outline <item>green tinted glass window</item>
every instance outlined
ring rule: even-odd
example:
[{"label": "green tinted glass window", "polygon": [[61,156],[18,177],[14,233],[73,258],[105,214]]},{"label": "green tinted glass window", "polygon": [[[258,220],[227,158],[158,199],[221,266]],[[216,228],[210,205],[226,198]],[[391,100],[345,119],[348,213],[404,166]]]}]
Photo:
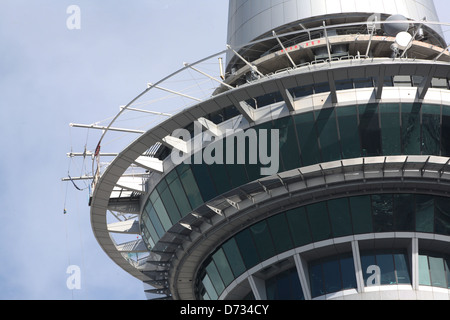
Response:
[{"label": "green tinted glass window", "polygon": [[159,219],[153,206],[152,205],[148,205],[146,209],[152,225],[153,225],[160,239],[165,233],[165,231]]},{"label": "green tinted glass window", "polygon": [[208,169],[209,166],[204,164],[195,164],[191,165],[192,171],[195,178],[198,183],[198,187],[201,193],[202,197],[206,202],[217,196],[217,192],[215,187]]},{"label": "green tinted glass window", "polygon": [[440,155],[440,111],[441,107],[436,105],[422,105],[422,139],[421,143],[423,155]]},{"label": "green tinted glass window", "polygon": [[400,284],[411,284],[410,274],[409,269],[409,265],[407,261],[407,255],[405,254],[395,253],[394,256],[394,260],[397,278],[397,282]]},{"label": "green tinted glass window", "polygon": [[381,194],[377,195],[372,195],[372,202],[373,222],[374,232],[385,232],[394,231],[393,202],[393,198],[391,194]]},{"label": "green tinted glass window", "polygon": [[245,265],[248,270],[260,262],[260,260],[255,246],[249,229],[246,229],[235,236],[235,239],[242,257]]},{"label": "green tinted glass window", "polygon": [[242,274],[246,269],[243,261],[238,247],[234,238],[233,238],[224,243],[222,247],[227,258],[235,278],[236,278]]},{"label": "green tinted glass window", "polygon": [[227,286],[234,280],[234,278],[233,273],[222,248],[221,248],[212,257],[221,276],[226,287]]},{"label": "green tinted glass window", "polygon": [[167,231],[168,231],[172,225],[172,222],[171,222],[168,214],[161,200],[161,198],[158,198],[153,204],[155,210],[166,232]]},{"label": "green tinted glass window", "polygon": [[401,148],[401,137],[400,120],[399,105],[395,104],[381,104],[380,107],[381,128],[382,138],[382,143],[383,155],[400,155],[402,151]]},{"label": "green tinted glass window", "polygon": [[415,200],[416,198],[416,232],[427,232],[432,233],[434,229],[434,197],[426,195],[416,195]]},{"label": "green tinted glass window", "polygon": [[432,286],[438,287],[447,288],[446,277],[446,271],[444,267],[444,259],[440,257],[428,256],[429,262],[430,272],[431,282]]},{"label": "green tinted glass window", "polygon": [[347,198],[337,199],[328,201],[329,214],[333,235],[335,237],[340,237],[350,235],[352,234],[352,225],[349,207],[348,200]]},{"label": "green tinted glass window", "polygon": [[428,262],[428,257],[424,255],[419,255],[419,284],[421,285],[425,285],[429,286],[431,285],[431,281],[430,276]]},{"label": "green tinted glass window", "polygon": [[292,238],[295,246],[301,246],[312,242],[312,240],[306,211],[304,207],[294,209],[290,210],[285,213],[291,233]]},{"label": "green tinted glass window", "polygon": [[191,207],[188,199],[181,183],[179,179],[178,178],[174,180],[173,181],[173,182],[169,184],[169,188],[172,193],[173,196],[182,217],[183,217],[191,211]]},{"label": "green tinted glass window", "polygon": [[331,232],[328,217],[327,207],[325,202],[320,202],[315,204],[307,206],[308,218],[310,225],[313,239],[315,242],[327,239],[331,237]]},{"label": "green tinted glass window", "polygon": [[341,154],[336,123],[336,118],[334,108],[326,108],[316,112],[316,119],[317,131],[320,143],[322,158],[322,162],[327,162],[340,159]]},{"label": "green tinted glass window", "polygon": [[177,223],[181,218],[181,215],[169,189],[167,187],[161,194],[161,199],[166,209],[172,223],[173,224]]},{"label": "green tinted glass window", "polygon": [[214,286],[215,290],[219,296],[222,293],[225,288],[225,286],[222,280],[214,262],[212,262],[206,267],[206,271],[210,279],[213,286]]},{"label": "green tinted glass window", "polygon": [[317,135],[315,126],[314,121],[314,115],[311,111],[307,113],[301,114],[294,116],[295,123],[300,145],[303,166],[306,166],[322,162],[321,161],[319,151]]},{"label": "green tinted glass window", "polygon": [[394,223],[395,227],[395,231],[414,231],[415,200],[414,195],[410,194],[395,194],[394,197],[394,217],[395,221]]},{"label": "green tinted glass window", "polygon": [[360,119],[359,131],[361,140],[362,156],[375,156],[380,155],[382,150],[381,143],[381,137],[379,124],[378,109],[378,104],[369,104],[367,105],[360,105],[358,109],[359,109],[359,121]]},{"label": "green tinted glass window", "polygon": [[279,214],[272,217],[267,220],[269,227],[271,233],[273,238],[276,251],[276,253],[280,253],[288,250],[293,248],[292,240],[290,236],[289,227],[286,218],[285,214]]},{"label": "green tinted glass window", "polygon": [[336,109],[338,117],[340,138],[342,151],[342,159],[348,159],[360,157],[361,153],[360,144],[358,124],[357,110],[355,106],[351,106],[349,107],[341,107]]},{"label": "green tinted glass window", "polygon": [[181,181],[188,198],[192,208],[194,209],[201,205],[203,202],[201,195],[194,177],[191,170],[188,168],[181,174],[180,175],[180,179]]},{"label": "green tinted glass window", "polygon": [[254,241],[260,257],[261,261],[265,260],[275,255],[275,249],[271,235],[268,228],[267,221],[264,220],[250,227],[251,232],[253,236]]},{"label": "green tinted glass window", "polygon": [[402,104],[402,116],[401,137],[403,150],[403,154],[408,155],[416,155],[420,154],[420,141],[421,137],[420,122],[420,111],[421,107],[420,104]]},{"label": "green tinted glass window", "polygon": [[446,235],[450,235],[450,202],[448,198],[440,197],[435,197],[435,232],[441,234]]},{"label": "green tinted glass window", "polygon": [[218,299],[218,295],[213,285],[211,280],[208,275],[205,275],[205,276],[202,281],[202,283],[205,289],[208,296],[211,300],[216,300]]},{"label": "green tinted glass window", "polygon": [[281,164],[284,171],[292,170],[301,166],[300,155],[298,146],[297,135],[294,124],[294,121],[292,117],[286,117],[274,121],[274,128],[279,128],[279,145]]},{"label": "green tinted glass window", "polygon": [[442,117],[441,138],[441,155],[446,157],[450,157],[450,107],[446,106],[443,106],[442,113]]},{"label": "green tinted glass window", "polygon": [[360,196],[356,197],[350,197],[350,206],[353,225],[354,233],[357,234],[370,233],[373,229],[372,225],[371,204],[370,196]]}]

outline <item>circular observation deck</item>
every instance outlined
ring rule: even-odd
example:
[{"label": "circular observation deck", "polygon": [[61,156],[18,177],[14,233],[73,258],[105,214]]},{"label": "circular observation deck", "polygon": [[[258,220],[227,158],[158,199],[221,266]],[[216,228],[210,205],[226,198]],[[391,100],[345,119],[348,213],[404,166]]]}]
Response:
[{"label": "circular observation deck", "polygon": [[[183,68],[157,83],[152,84],[124,108],[105,129],[97,148],[94,164],[100,165],[102,140],[108,135],[119,130],[138,135],[105,168],[97,167],[90,204],[92,228],[99,243],[110,258],[129,273],[154,287],[149,292],[175,299],[278,298],[278,285],[287,279],[299,279],[291,289],[292,297],[311,299],[364,296],[388,298],[383,288],[395,286],[397,297],[424,298],[428,293],[449,297],[440,274],[446,272],[447,250],[450,233],[450,214],[444,200],[449,196],[450,152],[450,57],[445,47],[412,38],[404,50],[394,51],[395,37],[374,34],[366,23],[359,23],[364,33],[342,34],[338,31],[357,24],[352,23],[291,32],[292,36],[321,30],[322,37],[304,41],[283,44],[283,38],[275,35],[258,42],[279,40],[279,47],[251,62],[242,57],[242,67],[222,79],[207,75],[205,64],[231,51],[240,52],[239,48],[230,48]],[[173,163],[173,150],[183,151],[186,160],[238,133],[238,131],[279,132],[278,172],[267,176],[260,174],[268,163],[220,165]],[[153,112],[141,109],[140,100],[162,90],[183,101],[197,101],[150,129],[117,129],[114,122],[128,112]],[[204,98],[199,98],[183,89],[163,88],[186,71],[197,72],[206,78],[208,90],[203,90]],[[345,265],[354,266],[349,273],[336,275],[332,280],[318,277],[327,269]],[[138,235],[142,238],[118,244],[115,234]],[[175,129],[184,129],[191,134],[187,140],[173,134]],[[412,20],[410,33],[414,36],[423,22]],[[383,271],[389,256],[394,266],[389,276]],[[275,242],[271,241],[280,231],[287,236]],[[405,211],[397,209],[412,202],[415,206]],[[239,247],[243,243],[256,245],[255,249]],[[293,218],[299,229],[290,230],[294,223],[285,224]],[[330,210],[339,205],[343,206],[337,215]],[[298,239],[299,234],[309,234],[309,240]],[[434,267],[438,260],[443,262],[442,270]],[[136,253],[144,253],[144,258],[133,258]],[[367,275],[367,267],[372,267],[376,270]],[[201,142],[199,147],[193,143],[197,137]],[[412,219],[413,223],[404,225],[405,219]],[[430,276],[425,278],[425,264]],[[334,285],[339,277],[341,286]],[[211,83],[219,84],[211,89]]]}]

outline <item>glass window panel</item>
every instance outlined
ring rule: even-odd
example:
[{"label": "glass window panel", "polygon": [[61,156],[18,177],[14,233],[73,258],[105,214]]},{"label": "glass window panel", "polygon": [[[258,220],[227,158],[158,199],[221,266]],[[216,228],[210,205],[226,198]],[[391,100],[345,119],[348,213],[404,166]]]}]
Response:
[{"label": "glass window panel", "polygon": [[231,185],[230,180],[227,173],[226,166],[224,165],[216,164],[212,164],[208,166],[210,174],[215,185],[217,190],[218,194],[221,194],[231,190]]},{"label": "glass window panel", "polygon": [[315,204],[307,206],[308,218],[310,225],[312,233],[312,237],[315,242],[331,238],[331,232],[328,217],[327,207],[325,202],[320,202]]},{"label": "glass window panel", "polygon": [[330,91],[329,82],[322,82],[324,83],[315,84],[314,89],[316,94],[321,93],[328,92]]},{"label": "glass window panel", "polygon": [[322,162],[327,162],[340,159],[340,154],[341,154],[337,130],[335,113],[334,108],[326,108],[316,112],[316,120],[317,130],[320,142],[322,157]]},{"label": "glass window panel", "polygon": [[450,199],[443,197],[435,197],[435,232],[439,234],[450,235]]},{"label": "glass window panel", "polygon": [[446,271],[447,287],[449,290],[450,288],[450,257],[448,256],[447,255],[444,259],[444,266]]},{"label": "glass window panel", "polygon": [[300,145],[303,166],[307,166],[321,162],[316,131],[314,120],[314,116],[312,112],[302,113],[294,117],[295,122]]},{"label": "glass window panel", "polygon": [[289,90],[291,94],[292,94],[294,98],[299,98],[311,95],[313,94],[313,88],[310,84],[309,86],[303,86],[294,88]]},{"label": "glass window panel", "polygon": [[432,233],[434,229],[434,199],[432,196],[424,195],[416,195],[416,232],[427,232]]},{"label": "glass window panel", "polygon": [[153,203],[154,202],[159,198],[159,194],[156,189],[154,190],[153,190],[149,197],[150,201],[151,202]]},{"label": "glass window panel", "polygon": [[409,268],[409,264],[407,262],[407,256],[406,254],[396,253],[398,254],[394,254],[394,259],[397,278],[398,283],[401,284],[411,284]]},{"label": "glass window panel", "polygon": [[176,223],[181,219],[181,215],[178,209],[170,191],[167,187],[161,194],[161,199],[167,211],[171,221],[172,225]]},{"label": "glass window panel", "polygon": [[401,134],[400,123],[399,104],[380,104],[380,110],[382,141],[383,155],[400,155],[402,151],[401,148]]},{"label": "glass window panel", "polygon": [[428,257],[424,255],[419,255],[419,284],[421,285],[425,285],[429,286],[431,285],[431,281],[430,276],[428,262]]},{"label": "glass window panel", "polygon": [[311,294],[312,298],[320,296],[325,294],[324,287],[324,283],[322,269],[322,265],[319,263],[314,263],[309,266],[309,272],[311,288]]},{"label": "glass window panel", "polygon": [[179,179],[178,178],[172,182],[169,186],[169,188],[180,211],[181,216],[183,217],[188,214],[191,210],[191,207],[185,192],[183,188]]},{"label": "glass window panel", "polygon": [[420,154],[420,141],[421,137],[420,128],[420,114],[421,104],[402,104],[402,118],[401,137],[403,150],[403,154],[408,155],[416,155]]},{"label": "glass window panel", "polygon": [[250,227],[251,232],[253,236],[254,241],[260,257],[261,261],[263,261],[275,255],[275,248],[267,224],[268,223],[264,220]]},{"label": "glass window panel", "polygon": [[301,165],[299,148],[298,147],[297,134],[295,130],[294,121],[292,117],[286,117],[274,121],[274,128],[279,129],[279,144],[280,156],[281,160],[280,162],[283,166],[283,171],[288,171],[300,167]]},{"label": "glass window panel", "polygon": [[236,278],[242,274],[246,269],[240,253],[234,238],[233,238],[228,241],[222,245],[222,247],[227,258],[235,278]]},{"label": "glass window panel", "polygon": [[218,295],[222,293],[225,288],[224,284],[215,265],[213,261],[211,261],[205,269],[210,279],[212,284],[214,287]]},{"label": "glass window panel", "polygon": [[359,129],[361,141],[362,153],[363,156],[375,156],[380,155],[382,150],[381,145],[381,138],[378,115],[378,104],[359,105],[359,114],[360,122]]},{"label": "glass window panel", "polygon": [[225,143],[225,157],[227,165],[227,169],[232,187],[234,188],[242,185],[250,181],[247,174],[245,164],[238,164],[238,143],[235,142],[238,140],[234,140],[233,147],[233,164],[230,164],[231,161],[226,158],[231,156],[226,151],[227,147]]},{"label": "glass window panel", "polygon": [[266,292],[268,300],[304,300],[304,298],[300,283],[297,272],[295,268],[287,270],[267,280],[265,284],[266,286]]},{"label": "glass window panel", "polygon": [[331,293],[339,291],[342,289],[341,279],[340,275],[339,260],[331,260],[333,261],[328,261],[323,263],[323,271],[325,291],[327,293]]},{"label": "glass window panel", "polygon": [[265,284],[266,290],[266,294],[267,300],[272,300],[270,301],[277,300],[277,283],[276,278],[270,278],[272,279],[268,279]]},{"label": "glass window panel", "polygon": [[167,185],[167,184],[165,180],[166,179],[162,179],[158,184],[156,188],[159,194],[161,194],[165,189],[166,191]]},{"label": "glass window panel", "polygon": [[395,227],[395,231],[414,231],[414,218],[415,210],[414,195],[410,194],[394,194],[394,211]]},{"label": "glass window panel", "polygon": [[384,254],[377,254],[376,257],[376,262],[381,271],[381,285],[387,285],[396,284],[395,271],[394,267],[394,263],[392,254],[388,253]]},{"label": "glass window panel", "polygon": [[370,196],[359,196],[350,198],[350,206],[352,219],[353,229],[355,234],[371,233],[373,229],[372,223],[371,204]]},{"label": "glass window panel", "polygon": [[450,155],[450,107],[446,106],[443,106],[442,111],[442,115],[441,136],[441,152],[442,156],[449,157]]},{"label": "glass window panel", "polygon": [[329,214],[333,235],[333,237],[340,237],[350,235],[352,234],[352,226],[349,207],[348,200],[347,198],[337,199],[328,201],[328,206]]},{"label": "glass window panel", "polygon": [[342,257],[340,260],[341,271],[342,281],[342,289],[350,289],[355,288],[357,287],[355,270],[354,267],[354,263],[353,258],[354,257],[351,256],[347,257]]},{"label": "glass window panel", "polygon": [[218,298],[217,292],[216,291],[208,275],[205,275],[205,276],[202,281],[202,282],[207,294],[211,300],[217,300]]},{"label": "glass window panel", "polygon": [[336,90],[342,90],[353,89],[353,81],[350,79],[346,79],[342,80],[339,80],[335,81]]},{"label": "glass window panel", "polygon": [[373,220],[374,232],[385,232],[394,231],[393,206],[393,198],[391,194],[381,194],[379,195],[372,195]]},{"label": "glass window panel", "polygon": [[432,286],[438,287],[447,288],[446,277],[446,275],[444,267],[444,262],[442,258],[440,257],[429,256],[428,258],[429,262],[431,281]]},{"label": "glass window panel", "polygon": [[144,224],[150,234],[151,237],[154,242],[158,241],[160,238],[157,232],[156,231],[154,226],[150,219],[149,214],[145,208],[143,216]]},{"label": "glass window panel", "polygon": [[348,159],[360,157],[361,153],[360,144],[358,124],[357,111],[356,106],[352,106],[348,107],[341,107],[336,109],[337,111],[339,126],[340,137],[342,152],[342,159]]},{"label": "glass window panel", "polygon": [[440,106],[432,105],[422,105],[422,139],[421,143],[422,149],[422,154],[427,155],[440,155]]},{"label": "glass window panel", "polygon": [[190,165],[183,163],[179,165],[176,168],[177,171],[179,175],[183,174],[186,171],[190,169]]},{"label": "glass window panel", "polygon": [[296,268],[294,268],[290,270],[289,274],[289,278],[291,294],[290,295],[292,300],[304,300],[304,296],[302,288],[300,282],[298,273]]},{"label": "glass window panel", "polygon": [[308,222],[307,217],[306,211],[304,207],[300,207],[286,212],[286,216],[291,233],[292,238],[296,247],[305,245],[311,243],[312,241],[311,235]]},{"label": "glass window panel", "polygon": [[284,272],[279,276],[277,278],[277,300],[291,300],[291,285],[290,281],[289,274],[288,272]]},{"label": "glass window panel", "polygon": [[251,268],[260,262],[258,254],[251,235],[249,229],[246,229],[235,236],[235,239],[247,270]]},{"label": "glass window panel", "polygon": [[233,273],[222,248],[221,248],[212,256],[213,260],[214,261],[223,281],[226,287],[227,286],[234,280],[234,278]]},{"label": "glass window panel", "polygon": [[206,202],[217,196],[217,192],[208,169],[208,165],[204,164],[195,164],[191,165],[193,176],[194,174],[195,179],[198,183],[198,187],[201,193],[202,197]]},{"label": "glass window panel", "polygon": [[373,78],[357,78],[359,79],[354,79],[354,82],[355,88],[369,88],[374,86],[373,82]]},{"label": "glass window panel", "polygon": [[292,240],[290,236],[289,227],[286,218],[285,214],[279,214],[272,217],[267,220],[269,227],[271,233],[274,240],[275,250],[276,248],[276,253],[280,253],[284,252],[293,248],[293,244]]},{"label": "glass window panel", "polygon": [[[360,259],[361,257],[361,265],[363,276],[364,281],[364,285],[367,286],[377,285],[377,284],[374,280],[373,282],[374,276],[373,270],[368,268],[372,266],[377,266],[375,258],[375,256],[371,254],[361,254]],[[370,276],[370,281],[369,279]]]},{"label": "glass window panel", "polygon": [[167,231],[168,231],[172,225],[173,225],[163,204],[161,200],[161,198],[158,198],[153,204],[155,210],[166,232]]},{"label": "glass window panel", "polygon": [[178,179],[178,175],[176,169],[173,170],[168,174],[167,175],[165,178],[166,182],[170,185],[174,180]]},{"label": "glass window panel", "polygon": [[155,229],[160,239],[165,233],[164,229],[159,219],[153,206],[151,205],[149,206],[147,206],[146,210],[149,210],[147,211],[151,222]]},{"label": "glass window panel", "polygon": [[228,172],[232,188],[236,188],[249,182],[246,171],[245,165],[234,164],[230,165],[228,164],[226,168]]},{"label": "glass window panel", "polygon": [[191,170],[188,167],[184,172],[180,174],[180,179],[190,203],[192,208],[194,209],[201,205],[203,202],[201,195],[194,177]]}]

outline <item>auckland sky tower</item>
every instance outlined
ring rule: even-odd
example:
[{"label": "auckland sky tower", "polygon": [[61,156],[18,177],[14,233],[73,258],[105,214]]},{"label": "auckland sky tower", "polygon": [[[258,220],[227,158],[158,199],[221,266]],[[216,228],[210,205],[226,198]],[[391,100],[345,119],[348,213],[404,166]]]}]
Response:
[{"label": "auckland sky tower", "polygon": [[[143,130],[117,128],[113,122],[103,129],[103,137],[115,131],[128,132],[134,140],[114,153],[107,153],[100,142],[93,155],[95,168],[90,201],[92,229],[101,246],[114,262],[149,286],[147,291],[163,299],[254,299],[258,300],[317,299],[449,299],[450,277],[450,56],[432,0],[316,0],[230,0],[227,45],[221,53],[183,66],[179,71],[156,83],[150,83],[145,91],[121,110],[117,118],[128,112],[145,115],[136,102],[152,92],[163,92],[190,103],[175,114],[168,115],[157,125]],[[203,98],[177,87],[170,80],[188,71],[216,85]],[[209,59],[218,65],[215,71],[207,71],[201,64]],[[135,237],[122,243],[116,240],[116,234]]]}]

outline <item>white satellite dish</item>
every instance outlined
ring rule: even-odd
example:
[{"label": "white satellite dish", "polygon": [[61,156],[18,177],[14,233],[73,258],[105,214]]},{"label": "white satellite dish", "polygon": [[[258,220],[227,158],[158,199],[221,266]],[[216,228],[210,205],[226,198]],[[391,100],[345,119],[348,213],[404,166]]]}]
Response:
[{"label": "white satellite dish", "polygon": [[395,42],[400,50],[405,50],[410,45],[412,38],[412,36],[407,32],[399,32],[396,37]]}]

